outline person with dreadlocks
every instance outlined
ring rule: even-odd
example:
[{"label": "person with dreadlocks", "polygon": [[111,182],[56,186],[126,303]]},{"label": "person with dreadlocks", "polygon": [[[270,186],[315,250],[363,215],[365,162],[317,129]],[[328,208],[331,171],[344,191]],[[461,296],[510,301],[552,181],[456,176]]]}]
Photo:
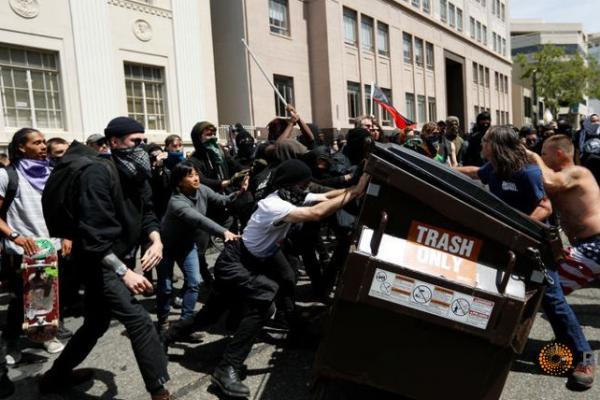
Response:
[{"label": "person with dreadlocks", "polygon": [[281,163],[274,172],[271,184],[272,192],[260,202],[243,232],[241,240],[227,242],[214,267],[214,289],[205,305],[194,318],[175,322],[162,338],[166,346],[216,322],[225,310],[235,310],[242,316],[236,330],[212,376],[212,380],[226,395],[234,397],[248,397],[251,391],[240,379],[240,371],[252,347],[255,338],[266,321],[275,312],[274,301],[277,294],[283,300],[278,303],[288,314],[294,312],[295,273],[284,256],[280,247],[293,223],[322,220],[341,208],[364,191],[368,179],[368,175],[363,175],[358,184],[350,188],[331,191],[324,194],[306,193],[311,176],[310,168],[300,160],[292,159]]}]

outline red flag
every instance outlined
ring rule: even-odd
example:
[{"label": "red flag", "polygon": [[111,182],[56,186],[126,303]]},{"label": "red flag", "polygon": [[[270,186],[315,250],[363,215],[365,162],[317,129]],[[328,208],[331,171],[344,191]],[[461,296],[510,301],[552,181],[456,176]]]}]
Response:
[{"label": "red flag", "polygon": [[378,87],[374,85],[373,90],[372,96],[373,100],[388,112],[393,117],[396,127],[400,129],[404,129],[407,127],[414,127],[416,124],[412,121],[406,118],[399,113],[393,106],[390,99],[388,99],[384,92]]}]

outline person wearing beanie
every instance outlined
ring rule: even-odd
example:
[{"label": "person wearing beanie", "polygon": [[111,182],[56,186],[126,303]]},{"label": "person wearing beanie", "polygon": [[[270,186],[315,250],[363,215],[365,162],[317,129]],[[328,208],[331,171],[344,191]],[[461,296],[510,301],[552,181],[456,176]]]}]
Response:
[{"label": "person wearing beanie", "polygon": [[113,315],[125,326],[146,388],[153,400],[166,400],[171,398],[164,385],[169,379],[167,363],[158,334],[148,313],[142,305],[135,299],[134,295],[152,291],[152,284],[142,275],[134,272],[135,254],[140,238],[147,237],[149,245],[140,260],[143,271],[149,271],[161,261],[163,247],[159,232],[160,226],[151,206],[151,191],[148,180],[150,176],[150,158],[144,147],[144,127],[136,120],[126,117],[118,117],[109,122],[104,132],[112,154],[112,161],[92,163],[80,172],[79,208],[76,212],[79,222],[73,245],[73,260],[76,265],[86,266],[84,321],[50,369],[42,376],[39,386],[41,393],[58,393],[92,378],[92,370],[84,369],[74,370],[89,354],[98,340],[108,329]]},{"label": "person wearing beanie", "polygon": [[310,182],[311,170],[303,161],[293,159],[282,162],[274,171],[271,181],[272,192],[258,204],[239,240],[227,242],[215,265],[215,288],[204,307],[193,318],[172,324],[164,336],[165,345],[186,337],[193,332],[214,324],[227,309],[240,310],[241,320],[219,363],[212,376],[212,382],[228,396],[237,397],[248,397],[251,391],[241,380],[240,371],[262,326],[275,313],[274,300],[278,295],[278,308],[283,309],[289,321],[293,323],[295,278],[295,272],[289,264],[280,247],[293,223],[322,220],[362,194],[368,181],[368,176],[364,175],[357,186],[321,194],[306,193],[306,188]]}]

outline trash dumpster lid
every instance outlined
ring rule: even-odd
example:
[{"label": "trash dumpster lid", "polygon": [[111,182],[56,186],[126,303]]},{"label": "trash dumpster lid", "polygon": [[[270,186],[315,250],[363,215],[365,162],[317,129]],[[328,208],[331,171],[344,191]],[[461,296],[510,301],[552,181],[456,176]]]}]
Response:
[{"label": "trash dumpster lid", "polygon": [[459,172],[453,170],[441,163],[430,159],[409,149],[393,144],[383,144],[377,143],[373,153],[388,162],[428,182],[460,199],[473,205],[479,209],[510,226],[537,239],[542,239],[546,238],[544,225],[530,218],[525,214],[512,207],[490,192],[484,189],[479,183]]}]

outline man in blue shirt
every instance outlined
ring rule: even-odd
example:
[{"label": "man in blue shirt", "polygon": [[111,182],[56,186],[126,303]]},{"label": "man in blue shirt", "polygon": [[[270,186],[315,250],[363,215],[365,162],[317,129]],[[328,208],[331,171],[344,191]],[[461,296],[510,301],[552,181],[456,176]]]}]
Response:
[{"label": "man in blue shirt", "polygon": [[[481,167],[468,166],[455,168],[475,179],[479,179],[489,186],[490,191],[511,206],[527,214],[533,219],[545,222],[552,212],[552,206],[545,192],[542,171],[537,164],[530,164],[526,150],[513,130],[507,126],[496,126],[489,129],[482,139],[482,156],[489,161]],[[577,390],[588,389],[593,385],[594,369],[587,366],[592,351],[583,333],[580,325],[572,309],[566,301],[557,271],[549,270],[549,274],[553,281],[546,289],[542,303],[543,308],[553,329],[556,339],[568,345],[574,353],[575,370],[569,378],[568,386]]]}]

